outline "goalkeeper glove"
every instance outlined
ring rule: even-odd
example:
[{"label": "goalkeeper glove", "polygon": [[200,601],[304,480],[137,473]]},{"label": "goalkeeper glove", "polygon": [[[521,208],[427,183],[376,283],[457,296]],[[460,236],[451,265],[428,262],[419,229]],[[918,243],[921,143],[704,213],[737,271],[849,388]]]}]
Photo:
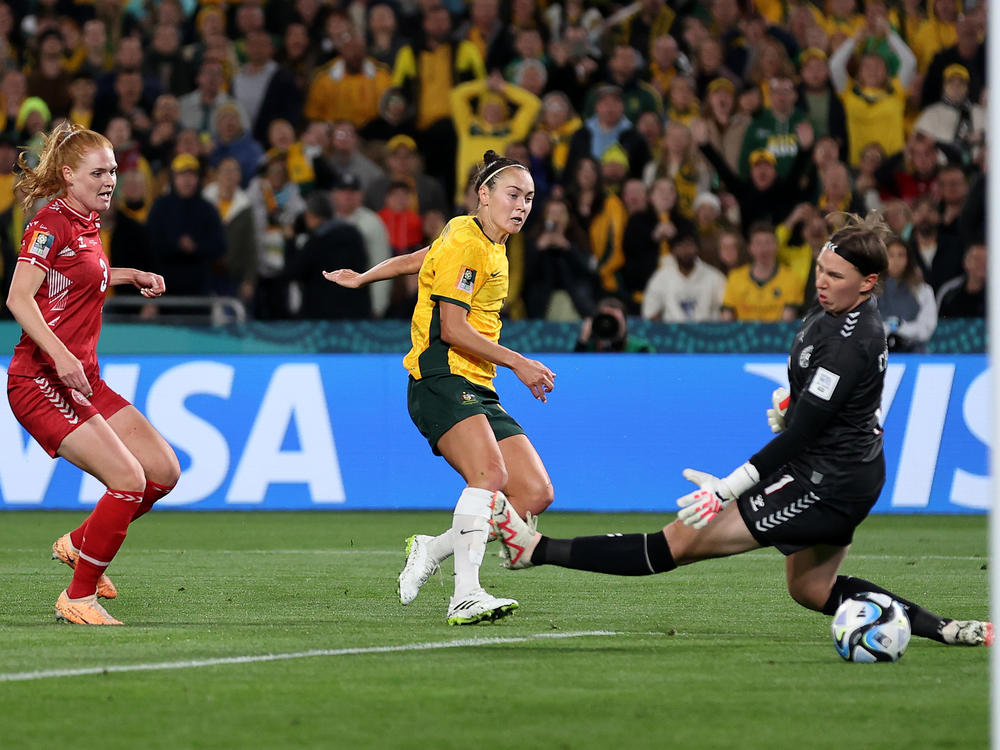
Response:
[{"label": "goalkeeper glove", "polygon": [[686,525],[691,526],[697,530],[703,528],[726,506],[744,492],[756,485],[759,481],[759,473],[751,463],[746,462],[725,478],[718,478],[708,473],[685,468],[683,474],[686,479],[698,485],[699,489],[678,499],[677,503],[681,509],[678,513],[678,518]]},{"label": "goalkeeper glove", "polygon": [[771,431],[776,434],[780,433],[786,428],[785,417],[790,401],[790,392],[784,388],[779,387],[772,392],[772,407],[767,410],[767,418]]}]

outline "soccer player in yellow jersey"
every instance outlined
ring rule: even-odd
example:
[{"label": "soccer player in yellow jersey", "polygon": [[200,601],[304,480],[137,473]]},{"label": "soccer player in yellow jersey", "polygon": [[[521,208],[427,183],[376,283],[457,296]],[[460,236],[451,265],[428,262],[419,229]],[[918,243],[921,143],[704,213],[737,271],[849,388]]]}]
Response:
[{"label": "soccer player in yellow jersey", "polygon": [[553,487],[541,459],[518,423],[501,407],[492,383],[498,365],[510,368],[539,401],[545,402],[554,385],[555,374],[547,367],[499,344],[500,311],[508,291],[508,266],[504,243],[510,235],[520,231],[532,207],[535,186],[527,168],[490,150],[474,182],[480,204],[473,215],[453,218],[428,250],[389,259],[361,274],[345,269],[323,274],[331,281],[354,288],[371,282],[420,270],[418,298],[411,324],[412,348],[403,361],[409,373],[408,404],[411,417],[437,455],[443,455],[467,482],[456,504],[451,528],[436,537],[418,534],[407,539],[407,561],[398,581],[401,603],[409,604],[442,561],[454,552],[456,586],[447,615],[448,624],[463,625],[502,618],[518,607],[517,601],[488,594],[479,583],[479,570],[490,533],[489,521],[493,504],[505,496],[523,514],[539,514],[553,501]]}]

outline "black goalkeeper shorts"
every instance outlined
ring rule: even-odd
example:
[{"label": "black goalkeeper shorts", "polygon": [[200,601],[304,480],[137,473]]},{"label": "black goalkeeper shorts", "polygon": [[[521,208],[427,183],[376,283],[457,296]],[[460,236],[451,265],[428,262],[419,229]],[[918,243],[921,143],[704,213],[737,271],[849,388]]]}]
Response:
[{"label": "black goalkeeper shorts", "polygon": [[846,546],[852,542],[854,530],[865,518],[877,500],[833,504],[819,497],[814,490],[786,473],[777,472],[753,490],[739,497],[736,501],[740,512],[752,536],[763,546],[773,546],[786,555],[819,544]]}]

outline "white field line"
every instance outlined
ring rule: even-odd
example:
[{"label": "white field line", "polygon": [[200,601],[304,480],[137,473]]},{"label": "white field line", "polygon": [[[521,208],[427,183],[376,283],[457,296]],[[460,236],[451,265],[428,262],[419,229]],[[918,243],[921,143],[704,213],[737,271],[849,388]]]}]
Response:
[{"label": "white field line", "polygon": [[[141,550],[142,553],[161,554],[234,555],[244,556],[249,555],[310,555],[323,556],[356,555],[389,556],[402,557],[403,549],[387,550],[338,549],[257,549],[241,550],[219,549],[175,549],[151,549]],[[987,561],[989,555],[898,555],[849,553],[847,560],[926,560]],[[755,554],[740,556],[745,560],[772,561],[781,559],[780,555]],[[35,554],[40,551],[36,548],[21,548],[12,550],[17,553]]]},{"label": "white field line", "polygon": [[545,633],[516,637],[473,638],[448,641],[404,644],[392,646],[361,647],[334,649],[321,649],[278,654],[264,654],[214,658],[208,659],[136,664],[108,665],[95,667],[12,673],[0,673],[0,682],[14,682],[117,673],[189,669],[236,664],[247,664],[309,658],[393,653],[513,644],[531,641],[591,637],[608,637],[620,634],[613,631],[581,631],[561,633]]}]

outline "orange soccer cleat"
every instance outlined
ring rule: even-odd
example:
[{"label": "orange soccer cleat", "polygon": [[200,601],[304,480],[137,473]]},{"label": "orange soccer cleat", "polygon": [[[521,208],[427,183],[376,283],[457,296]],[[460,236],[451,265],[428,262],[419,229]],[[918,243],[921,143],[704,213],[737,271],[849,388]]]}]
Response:
[{"label": "orange soccer cleat", "polygon": [[58,598],[55,607],[56,619],[80,625],[123,625],[123,623],[113,617],[98,603],[96,594],[78,599],[70,599],[65,589]]},{"label": "orange soccer cleat", "polygon": [[[65,534],[56,540],[52,546],[52,559],[61,561],[71,568],[75,568],[78,552],[72,545],[69,534]],[[105,574],[101,574],[97,584],[96,596],[107,599],[113,599],[117,597],[117,589],[109,577]]]}]

